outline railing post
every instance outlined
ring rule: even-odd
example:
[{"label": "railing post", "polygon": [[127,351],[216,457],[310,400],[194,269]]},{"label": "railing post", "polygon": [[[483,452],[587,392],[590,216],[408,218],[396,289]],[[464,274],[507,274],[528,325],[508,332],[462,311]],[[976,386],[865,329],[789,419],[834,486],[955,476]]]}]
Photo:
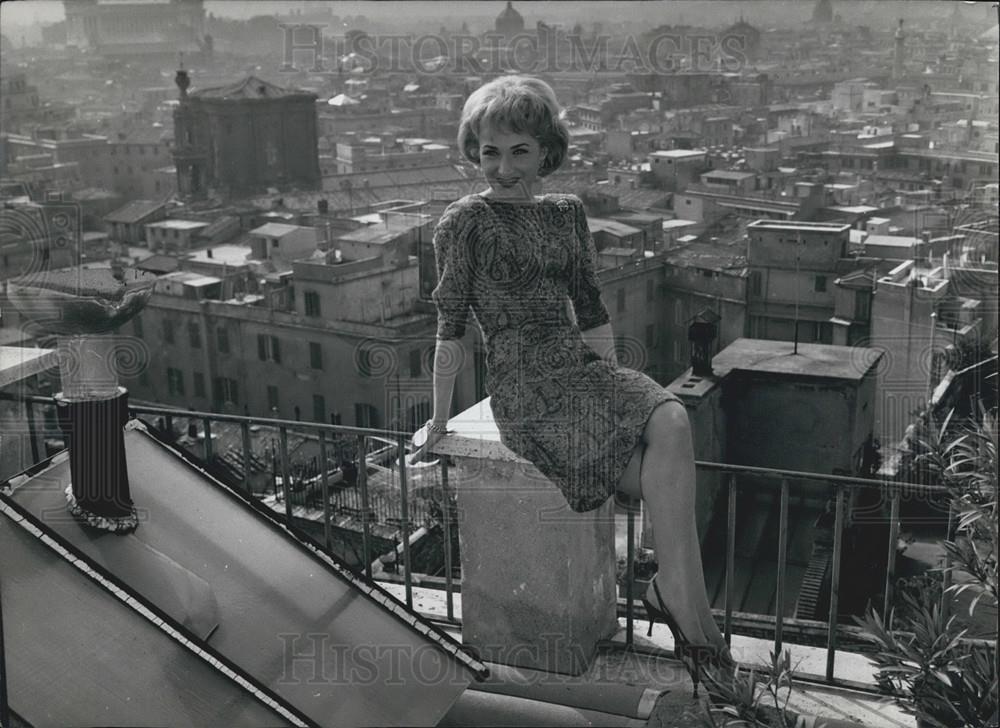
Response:
[{"label": "railing post", "polygon": [[406,462],[405,439],[400,435],[397,441],[400,476],[401,523],[403,548],[405,602],[407,607],[412,609],[412,577],[409,540],[410,534],[408,494],[406,471],[405,466]]},{"label": "railing post", "polygon": [[826,681],[833,681],[839,605],[839,586],[843,540],[844,485],[836,485],[836,496],[831,584],[827,646]]},{"label": "railing post", "polygon": [[213,455],[211,425],[211,419],[207,416],[203,418],[204,440],[204,457],[206,463],[210,463]]},{"label": "railing post", "polygon": [[444,535],[444,559],[447,619],[454,622],[454,610],[453,597],[454,593],[452,555],[450,495],[446,460],[443,456],[440,460],[442,489],[442,512]]},{"label": "railing post", "polygon": [[735,557],[736,501],[737,495],[735,474],[729,474],[728,478],[727,529],[727,545],[725,583],[724,637],[727,643],[731,645],[733,604],[735,597]]},{"label": "railing post", "polygon": [[36,425],[34,411],[34,405],[32,400],[29,398],[24,400],[26,411],[26,417],[28,425],[28,437],[32,460],[32,465],[40,462],[39,449],[37,439]]},{"label": "railing post", "polygon": [[630,647],[633,643],[634,623],[633,595],[634,585],[635,553],[635,514],[632,507],[626,507],[627,535],[626,578],[626,645]]},{"label": "railing post", "polygon": [[11,725],[8,697],[6,657],[5,652],[3,611],[2,602],[2,585],[0,585],[0,726],[6,728]]},{"label": "railing post", "polygon": [[252,458],[252,448],[249,421],[243,421],[241,425],[243,460],[244,466],[243,471],[243,482],[244,488],[248,496],[252,496],[251,474]]},{"label": "railing post", "polygon": [[173,442],[174,438],[173,421],[173,417],[171,414],[167,414],[164,419],[165,427],[165,433],[164,433],[168,440],[168,442]]},{"label": "railing post", "polygon": [[782,478],[781,483],[779,531],[778,538],[778,563],[775,616],[775,654],[780,655],[783,644],[783,623],[784,601],[785,575],[787,563],[787,542],[788,520],[789,483],[787,478]]},{"label": "railing post", "polygon": [[900,494],[898,489],[894,489],[891,499],[886,578],[884,598],[883,617],[886,621],[887,630],[892,628],[890,616],[894,594],[894,589],[896,566],[896,559],[899,530],[899,520]]},{"label": "railing post", "polygon": [[370,545],[369,499],[367,487],[367,462],[365,450],[365,434],[357,435],[358,470],[357,483],[361,493],[362,509],[362,555],[365,573],[368,578],[372,578],[372,564]]},{"label": "railing post", "polygon": [[282,478],[282,490],[285,506],[286,524],[292,526],[292,515],[291,492],[289,472],[289,465],[287,429],[283,424],[279,428],[279,451],[281,464]]},{"label": "railing post", "polygon": [[327,553],[332,553],[332,544],[331,521],[328,475],[327,448],[326,433],[321,429],[318,433],[319,444],[320,478],[323,502],[324,536]]}]

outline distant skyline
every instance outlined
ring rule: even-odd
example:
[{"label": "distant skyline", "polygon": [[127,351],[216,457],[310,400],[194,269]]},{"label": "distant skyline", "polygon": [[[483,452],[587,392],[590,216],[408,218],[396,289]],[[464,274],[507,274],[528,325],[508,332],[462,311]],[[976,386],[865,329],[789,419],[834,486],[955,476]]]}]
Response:
[{"label": "distant skyline", "polygon": [[[616,22],[720,25],[735,21],[742,14],[746,20],[764,26],[794,27],[810,18],[816,0],[647,0],[610,2],[605,0],[519,0],[513,4],[524,16],[529,26],[540,20],[567,25],[577,22]],[[206,13],[243,20],[258,15],[286,14],[298,10],[332,7],[338,16],[364,15],[373,20],[385,23],[418,19],[451,21],[455,24],[473,19],[488,19],[496,16],[506,5],[505,0],[476,0],[462,3],[428,0],[339,0],[333,3],[322,0],[262,0],[255,2],[236,0],[206,0]],[[914,19],[947,18],[958,3],[967,14],[989,16],[992,3],[984,0],[834,0],[834,11],[841,14],[847,22],[866,22],[872,25],[890,24],[898,17]],[[59,21],[65,18],[62,0],[8,0],[0,4],[0,30]],[[137,0],[108,0],[112,2],[133,2]],[[565,14],[572,7],[571,18]]]}]

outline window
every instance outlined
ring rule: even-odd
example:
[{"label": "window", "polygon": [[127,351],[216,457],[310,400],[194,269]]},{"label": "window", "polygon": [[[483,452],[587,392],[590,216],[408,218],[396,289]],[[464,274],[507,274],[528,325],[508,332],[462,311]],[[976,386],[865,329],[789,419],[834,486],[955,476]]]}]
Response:
[{"label": "window", "polygon": [[217,329],[217,349],[219,353],[229,353],[230,349],[229,344],[228,330],[222,326]]},{"label": "window", "polygon": [[827,292],[827,277],[818,275],[815,276],[814,287],[815,292]]},{"label": "window", "polygon": [[410,378],[419,378],[421,375],[421,363],[422,353],[420,349],[414,349],[409,352],[409,360]]},{"label": "window", "polygon": [[175,340],[174,335],[174,325],[172,320],[163,320],[163,335],[164,341],[168,344],[174,344]]},{"label": "window", "polygon": [[314,394],[312,398],[313,404],[313,420],[316,422],[325,422],[326,416],[325,396]]},{"label": "window", "polygon": [[624,287],[620,287],[622,288],[617,289],[617,312],[620,313],[625,312],[626,308],[626,292]]},{"label": "window", "polygon": [[305,315],[318,317],[320,314],[320,301],[318,293],[311,291],[306,291],[304,294]]},{"label": "window", "polygon": [[322,370],[323,368],[322,348],[320,344],[316,342],[309,342],[309,347],[310,365],[312,369]]},{"label": "window", "polygon": [[193,380],[194,396],[199,397],[205,397],[206,395],[204,373],[196,371],[193,374]]},{"label": "window", "polygon": [[645,344],[647,348],[651,348],[655,346],[655,330],[654,325],[650,324],[645,327]]},{"label": "window", "polygon": [[213,381],[214,398],[217,404],[238,404],[238,393],[237,384],[235,380],[225,377],[216,377]]},{"label": "window", "polygon": [[182,396],[185,394],[184,390],[183,373],[181,370],[171,367],[167,367],[167,379],[168,393],[173,396]]},{"label": "window", "polygon": [[133,332],[136,338],[143,338],[143,332],[142,321],[141,316],[138,316],[133,319]]},{"label": "window", "polygon": [[267,404],[269,411],[277,412],[279,409],[279,398],[278,387],[269,384],[266,389],[267,393]]},{"label": "window", "polygon": [[261,361],[265,361],[270,360],[276,363],[281,363],[280,348],[280,344],[277,337],[263,334],[258,334],[257,338],[258,346],[258,356]]},{"label": "window", "polygon": [[200,328],[197,322],[190,322],[188,325],[188,333],[191,348],[201,348]]},{"label": "window", "polygon": [[760,296],[762,292],[762,275],[761,271],[752,271],[750,275],[750,293],[755,296]]},{"label": "window", "polygon": [[684,323],[683,306],[682,302],[678,300],[674,302],[674,324],[680,325]]},{"label": "window", "polygon": [[676,362],[682,362],[681,351],[680,342],[674,339],[672,349],[673,347],[673,360]]},{"label": "window", "polygon": [[867,321],[870,317],[870,309],[871,295],[868,290],[857,290],[855,293],[855,320]]},{"label": "window", "polygon": [[376,407],[366,403],[355,403],[355,426],[373,428],[379,427],[379,413]]}]

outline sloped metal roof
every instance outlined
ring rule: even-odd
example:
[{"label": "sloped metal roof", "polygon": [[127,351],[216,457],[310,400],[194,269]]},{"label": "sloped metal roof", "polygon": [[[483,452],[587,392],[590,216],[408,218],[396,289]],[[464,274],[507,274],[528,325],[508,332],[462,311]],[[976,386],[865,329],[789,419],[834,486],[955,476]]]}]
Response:
[{"label": "sloped metal roof", "polygon": [[276,726],[295,725],[298,721],[266,704],[256,693],[210,662],[208,657],[186,648],[171,631],[114,594],[94,573],[73,564],[50,543],[45,543],[18,514],[0,502],[0,568],[8,690],[11,709],[30,725],[175,725],[180,723],[203,725]]},{"label": "sloped metal roof", "polygon": [[[205,643],[311,720],[323,725],[436,725],[471,681],[487,675],[487,667],[464,651],[456,641],[401,604],[379,586],[302,541],[266,509],[214,479],[133,421],[125,434],[130,485],[142,523],[132,536],[96,535],[64,515],[69,462],[54,463],[17,488],[12,499],[42,524],[123,582],[135,580],[134,589],[180,624],[199,625],[218,621]],[[188,584],[208,583],[209,593],[192,588],[186,598],[178,595],[177,579],[160,578],[170,563],[183,570]],[[190,639],[202,637],[187,629]]]}]

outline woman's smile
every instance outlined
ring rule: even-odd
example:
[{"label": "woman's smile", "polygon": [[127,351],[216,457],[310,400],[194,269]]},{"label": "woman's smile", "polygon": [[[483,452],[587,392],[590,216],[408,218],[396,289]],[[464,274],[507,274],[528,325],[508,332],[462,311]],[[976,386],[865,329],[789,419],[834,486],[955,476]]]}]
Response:
[{"label": "woman's smile", "polygon": [[538,181],[538,172],[546,152],[532,135],[487,128],[480,134],[480,165],[485,179],[491,188],[491,194],[506,197],[529,197],[534,194],[534,188]]}]

